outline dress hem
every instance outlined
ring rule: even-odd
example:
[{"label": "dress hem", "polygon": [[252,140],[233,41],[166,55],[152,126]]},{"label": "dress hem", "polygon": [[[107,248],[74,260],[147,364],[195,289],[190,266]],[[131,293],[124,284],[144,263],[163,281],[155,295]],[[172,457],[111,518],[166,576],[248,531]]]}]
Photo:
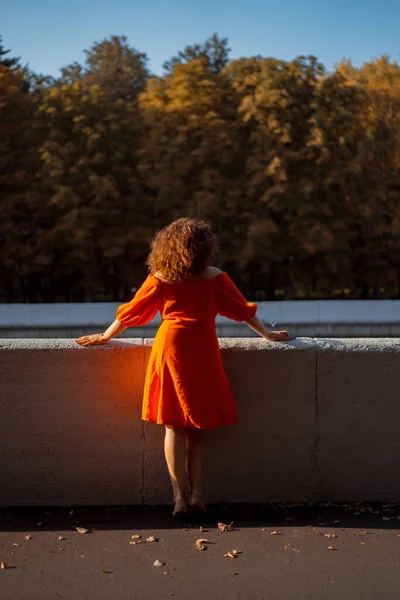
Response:
[{"label": "dress hem", "polygon": [[232,425],[236,425],[239,421],[231,421],[224,423],[222,423],[208,427],[201,427],[194,425],[187,425],[180,423],[174,423],[163,421],[147,418],[141,417],[142,421],[151,422],[161,425],[168,425],[176,427],[190,427],[201,430],[206,431],[218,428]]}]

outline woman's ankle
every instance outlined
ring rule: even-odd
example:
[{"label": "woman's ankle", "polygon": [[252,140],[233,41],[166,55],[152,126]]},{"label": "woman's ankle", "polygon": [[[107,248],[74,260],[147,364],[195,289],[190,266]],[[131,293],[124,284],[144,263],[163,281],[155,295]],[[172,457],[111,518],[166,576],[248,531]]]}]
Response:
[{"label": "woman's ankle", "polygon": [[176,494],[178,495],[174,495],[173,501],[175,502],[173,503],[180,502],[186,502],[186,499],[184,494]]}]

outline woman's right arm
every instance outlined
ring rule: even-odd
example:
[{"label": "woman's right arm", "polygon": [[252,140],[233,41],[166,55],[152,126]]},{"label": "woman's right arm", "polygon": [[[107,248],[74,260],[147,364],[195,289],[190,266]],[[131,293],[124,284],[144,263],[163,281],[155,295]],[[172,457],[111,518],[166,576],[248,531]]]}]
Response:
[{"label": "woman's right arm", "polygon": [[291,340],[295,339],[295,336],[289,336],[286,330],[280,331],[268,331],[265,327],[261,320],[255,315],[250,319],[245,322],[249,327],[255,331],[261,336],[268,340],[273,341],[284,341]]}]

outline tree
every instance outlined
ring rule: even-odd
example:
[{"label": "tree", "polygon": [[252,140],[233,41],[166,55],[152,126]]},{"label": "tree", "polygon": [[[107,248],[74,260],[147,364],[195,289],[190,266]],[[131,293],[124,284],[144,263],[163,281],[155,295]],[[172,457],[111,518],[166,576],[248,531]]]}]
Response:
[{"label": "tree", "polygon": [[144,257],[147,246],[147,234],[144,224],[148,221],[136,177],[136,156],[135,147],[137,143],[139,119],[135,105],[122,99],[113,100],[98,86],[93,86],[85,93],[82,82],[77,82],[72,85],[55,86],[44,94],[39,110],[39,117],[42,129],[46,132],[46,139],[41,148],[41,157],[43,165],[41,176],[49,188],[49,202],[52,208],[52,226],[43,240],[51,257],[49,272],[56,274],[59,288],[63,279],[70,288],[71,282],[83,297],[90,298],[97,285],[110,292],[110,298],[119,297],[124,282],[132,278],[131,272]]},{"label": "tree", "polygon": [[[3,293],[8,301],[14,300],[20,296],[30,274],[39,267],[38,262],[36,236],[39,232],[37,226],[40,219],[40,194],[37,183],[36,175],[40,169],[37,153],[38,142],[33,133],[32,126],[34,111],[34,103],[32,95],[28,93],[29,85],[25,72],[21,68],[17,59],[11,58],[0,62],[0,128],[1,132],[0,145],[0,280],[3,286]],[[2,56],[9,53],[1,47],[0,51]]]},{"label": "tree", "polygon": [[167,73],[171,73],[175,66],[188,63],[194,59],[204,59],[208,69],[215,73],[219,73],[228,63],[230,50],[227,38],[219,38],[215,32],[211,37],[206,40],[203,44],[197,44],[190,46],[186,46],[183,51],[179,51],[177,56],[173,57],[168,61],[164,62],[163,67]]},{"label": "tree", "polygon": [[72,84],[78,81],[82,82],[84,91],[88,91],[93,85],[97,85],[113,99],[122,99],[135,102],[139,93],[144,91],[149,74],[147,67],[147,56],[128,45],[126,36],[114,36],[110,38],[93,44],[90,49],[85,50],[85,65],[81,66],[76,62],[62,69],[62,84]]},{"label": "tree", "polygon": [[363,92],[363,100],[359,116],[360,131],[357,158],[357,175],[346,189],[347,210],[351,218],[348,253],[351,263],[351,280],[358,290],[361,297],[368,298],[371,288],[376,297],[381,287],[392,289],[397,289],[400,272],[400,232],[399,227],[400,215],[398,199],[400,188],[400,66],[384,55],[380,58],[365,64],[359,69],[355,69],[349,60],[338,65],[338,71],[350,85],[357,85]]},{"label": "tree", "polygon": [[162,78],[150,80],[146,92],[141,97],[139,106],[144,124],[140,153],[140,172],[149,197],[154,198],[154,223],[156,227],[164,225],[173,218],[185,215],[197,216],[209,220],[220,237],[220,262],[226,266],[233,260],[232,245],[240,242],[240,235],[235,234],[242,228],[238,214],[241,209],[241,197],[243,188],[242,173],[242,136],[237,114],[236,98],[228,79],[222,72],[216,73],[210,70],[206,59],[201,57],[190,60],[187,64],[176,64],[171,73]]},{"label": "tree", "polygon": [[21,70],[21,67],[19,63],[20,59],[15,57],[11,58],[5,58],[8,53],[9,55],[10,51],[11,50],[5,50],[5,49],[2,43],[2,36],[0,36],[0,65],[9,69],[10,70],[16,69]]}]

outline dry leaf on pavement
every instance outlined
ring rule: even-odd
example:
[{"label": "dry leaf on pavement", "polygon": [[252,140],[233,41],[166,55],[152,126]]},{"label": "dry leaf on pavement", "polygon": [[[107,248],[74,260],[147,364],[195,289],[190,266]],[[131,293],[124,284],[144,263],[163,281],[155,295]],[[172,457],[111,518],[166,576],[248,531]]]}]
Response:
[{"label": "dry leaf on pavement", "polygon": [[85,534],[90,533],[90,530],[86,528],[82,527],[76,527],[75,529],[81,534]]},{"label": "dry leaf on pavement", "polygon": [[3,561],[1,562],[0,563],[0,568],[3,569],[7,569],[11,567],[5,562]]},{"label": "dry leaf on pavement", "polygon": [[158,540],[159,539],[154,537],[154,536],[150,536],[146,538],[146,542],[157,542]]},{"label": "dry leaf on pavement", "polygon": [[201,539],[196,540],[195,545],[197,550],[202,551],[206,550],[206,546],[204,544],[210,543],[208,539],[203,538],[199,538]]},{"label": "dry leaf on pavement", "polygon": [[20,546],[22,545],[18,543],[16,543],[14,541],[13,546],[21,547]]},{"label": "dry leaf on pavement", "polygon": [[218,528],[223,532],[225,532],[231,530],[232,530],[233,521],[229,524],[225,524],[220,522],[218,523],[217,524]]},{"label": "dry leaf on pavement", "polygon": [[60,535],[59,534],[57,538],[59,541],[63,540],[67,539],[66,538]]},{"label": "dry leaf on pavement", "polygon": [[283,534],[276,531],[273,531],[269,534],[272,535],[283,535]]},{"label": "dry leaf on pavement", "polygon": [[156,560],[153,564],[153,566],[158,567],[164,566],[162,565],[165,563],[163,563],[158,560]]},{"label": "dry leaf on pavement", "polygon": [[34,538],[30,535],[26,535],[25,538],[26,540],[30,540]]},{"label": "dry leaf on pavement", "polygon": [[242,551],[241,550],[233,549],[232,552],[233,555],[237,556],[237,555],[242,553]]},{"label": "dry leaf on pavement", "polygon": [[328,548],[326,549],[333,551],[338,551],[338,549],[332,546],[328,546]]},{"label": "dry leaf on pavement", "polygon": [[337,535],[335,534],[329,533],[331,534],[325,534],[324,533],[325,537],[330,538],[337,538]]},{"label": "dry leaf on pavement", "polygon": [[230,553],[232,552],[228,552],[224,554],[224,558],[225,557],[232,559],[236,558],[237,556],[237,555]]},{"label": "dry leaf on pavement", "polygon": [[301,551],[295,548],[290,544],[284,546],[285,549],[290,549],[299,553],[301,552]]},{"label": "dry leaf on pavement", "polygon": [[139,539],[143,536],[137,534],[130,537],[133,539]]}]

